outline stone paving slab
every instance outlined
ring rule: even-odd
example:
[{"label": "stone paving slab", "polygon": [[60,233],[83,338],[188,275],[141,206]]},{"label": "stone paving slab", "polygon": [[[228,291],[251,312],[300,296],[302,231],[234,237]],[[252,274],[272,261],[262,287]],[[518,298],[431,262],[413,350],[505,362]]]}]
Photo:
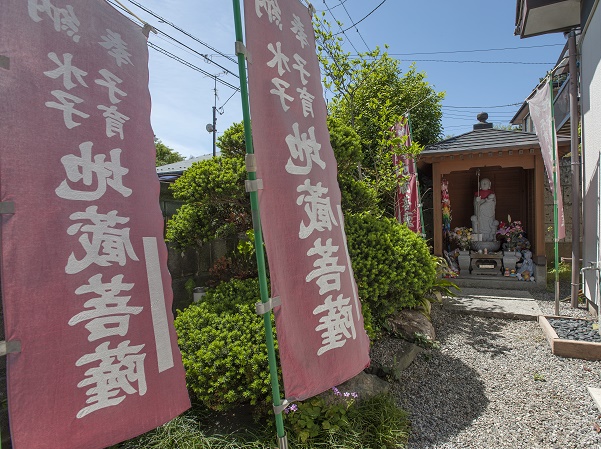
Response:
[{"label": "stone paving slab", "polygon": [[599,411],[601,412],[601,389],[599,388],[587,387],[587,389]]},{"label": "stone paving slab", "polygon": [[489,317],[524,320],[536,320],[542,313],[537,303],[530,293],[526,291],[506,290],[488,290],[469,288],[462,288],[457,297],[448,297],[444,299],[443,306],[445,309],[460,313]]}]

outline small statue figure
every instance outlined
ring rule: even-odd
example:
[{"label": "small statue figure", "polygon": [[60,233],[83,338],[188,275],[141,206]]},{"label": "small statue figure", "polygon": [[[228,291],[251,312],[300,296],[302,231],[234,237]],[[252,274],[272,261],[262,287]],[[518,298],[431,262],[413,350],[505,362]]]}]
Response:
[{"label": "small statue figure", "polygon": [[475,193],[474,200],[474,214],[471,218],[472,223],[473,233],[482,235],[482,241],[495,241],[496,237],[497,227],[499,223],[495,218],[496,200],[496,196],[491,189],[491,181],[487,178],[483,178],[480,182],[479,190]]},{"label": "small statue figure", "polygon": [[517,276],[518,280],[526,280],[535,281],[534,274],[534,264],[532,260],[532,255],[531,251],[527,250],[523,254],[523,261],[521,266],[517,272]]}]

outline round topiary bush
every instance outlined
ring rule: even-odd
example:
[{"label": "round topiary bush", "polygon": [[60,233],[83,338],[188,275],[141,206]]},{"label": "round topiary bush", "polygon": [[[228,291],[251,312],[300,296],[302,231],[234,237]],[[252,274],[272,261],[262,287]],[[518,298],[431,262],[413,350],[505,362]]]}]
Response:
[{"label": "round topiary bush", "polygon": [[435,263],[424,240],[405,226],[400,224],[395,220],[364,213],[347,215],[345,225],[349,250],[361,300],[370,309],[375,327],[380,327],[391,313],[399,309],[415,307],[419,305],[424,294],[435,283],[436,277]]},{"label": "round topiary bush", "polygon": [[190,306],[181,312],[174,322],[185,369],[188,389],[206,406],[215,410],[225,410],[237,404],[248,403],[253,405],[271,403],[271,394],[268,361],[264,332],[263,318],[256,314],[254,305],[259,299],[259,288],[257,279],[248,279],[243,281],[235,280],[221,284],[217,289],[208,292],[205,296],[207,300]]}]

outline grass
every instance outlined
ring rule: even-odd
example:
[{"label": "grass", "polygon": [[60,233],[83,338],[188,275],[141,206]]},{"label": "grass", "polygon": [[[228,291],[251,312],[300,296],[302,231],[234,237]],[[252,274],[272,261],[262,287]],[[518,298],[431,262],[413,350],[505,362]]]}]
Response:
[{"label": "grass", "polygon": [[[571,281],[571,264],[563,262],[558,263],[558,272],[560,281]],[[554,264],[551,264],[547,271],[547,283],[553,283],[555,280],[555,271]]]},{"label": "grass", "polygon": [[[409,435],[409,421],[405,411],[397,407],[390,395],[380,395],[373,398],[358,402],[356,413],[349,414],[350,428],[342,432],[322,431],[315,437],[304,443],[297,442],[289,436],[289,449],[399,449],[406,448]],[[226,434],[214,434],[204,428],[208,417],[196,409],[193,409],[152,431],[116,446],[111,449],[272,449],[277,447],[274,424],[253,431],[243,430]]]},{"label": "grass", "polygon": [[249,432],[234,433],[225,435],[216,434],[212,435],[208,433],[201,428],[199,417],[192,412],[187,412],[158,428],[129,441],[122,443],[113,449],[127,449],[269,449],[274,448],[273,441],[269,441],[265,434],[261,432],[254,435]]},{"label": "grass", "polygon": [[[560,283],[571,282],[571,263],[560,262],[558,265],[558,270],[557,270]],[[555,269],[553,261],[552,263],[548,265],[547,272],[547,285],[546,287],[548,291],[552,291],[554,289],[555,277]]]}]

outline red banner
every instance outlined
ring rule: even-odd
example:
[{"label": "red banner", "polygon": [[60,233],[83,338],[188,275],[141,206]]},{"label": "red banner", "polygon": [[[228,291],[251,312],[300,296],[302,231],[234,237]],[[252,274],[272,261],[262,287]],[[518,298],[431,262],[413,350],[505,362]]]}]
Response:
[{"label": "red banner", "polygon": [[258,169],[257,174],[263,181],[263,189],[259,192],[261,216],[268,256],[273,297],[278,295],[283,303],[275,311],[279,347],[286,398],[300,400],[318,394],[355,376],[369,364],[369,340],[364,329],[361,309],[346,243],[339,187],[337,183],[337,166],[326,125],[326,111],[311,19],[308,9],[297,1],[257,1],[245,1],[245,22],[247,45],[252,58],[248,66],[253,135]]},{"label": "red banner", "polygon": [[[422,228],[419,206],[418,176],[413,158],[409,156],[403,155],[393,154],[393,164],[397,168],[398,184],[395,201],[395,217],[401,223],[406,223],[409,228],[413,231],[421,234]],[[395,136],[404,139],[400,146],[411,147],[411,140],[410,129],[408,120],[396,124],[393,128]]]},{"label": "red banner", "polygon": [[153,136],[150,121],[146,38],[141,29],[102,0],[32,0],[3,2],[0,14],[0,48],[7,64],[0,68],[0,201],[14,204],[14,214],[1,216],[2,293],[6,340],[21,342],[21,351],[7,356],[8,401],[13,449],[103,448],[135,436],[164,423],[189,408],[184,372],[173,326],[171,280],[167,268],[167,251],[162,238],[163,226],[159,203],[159,184],[155,173]]}]

